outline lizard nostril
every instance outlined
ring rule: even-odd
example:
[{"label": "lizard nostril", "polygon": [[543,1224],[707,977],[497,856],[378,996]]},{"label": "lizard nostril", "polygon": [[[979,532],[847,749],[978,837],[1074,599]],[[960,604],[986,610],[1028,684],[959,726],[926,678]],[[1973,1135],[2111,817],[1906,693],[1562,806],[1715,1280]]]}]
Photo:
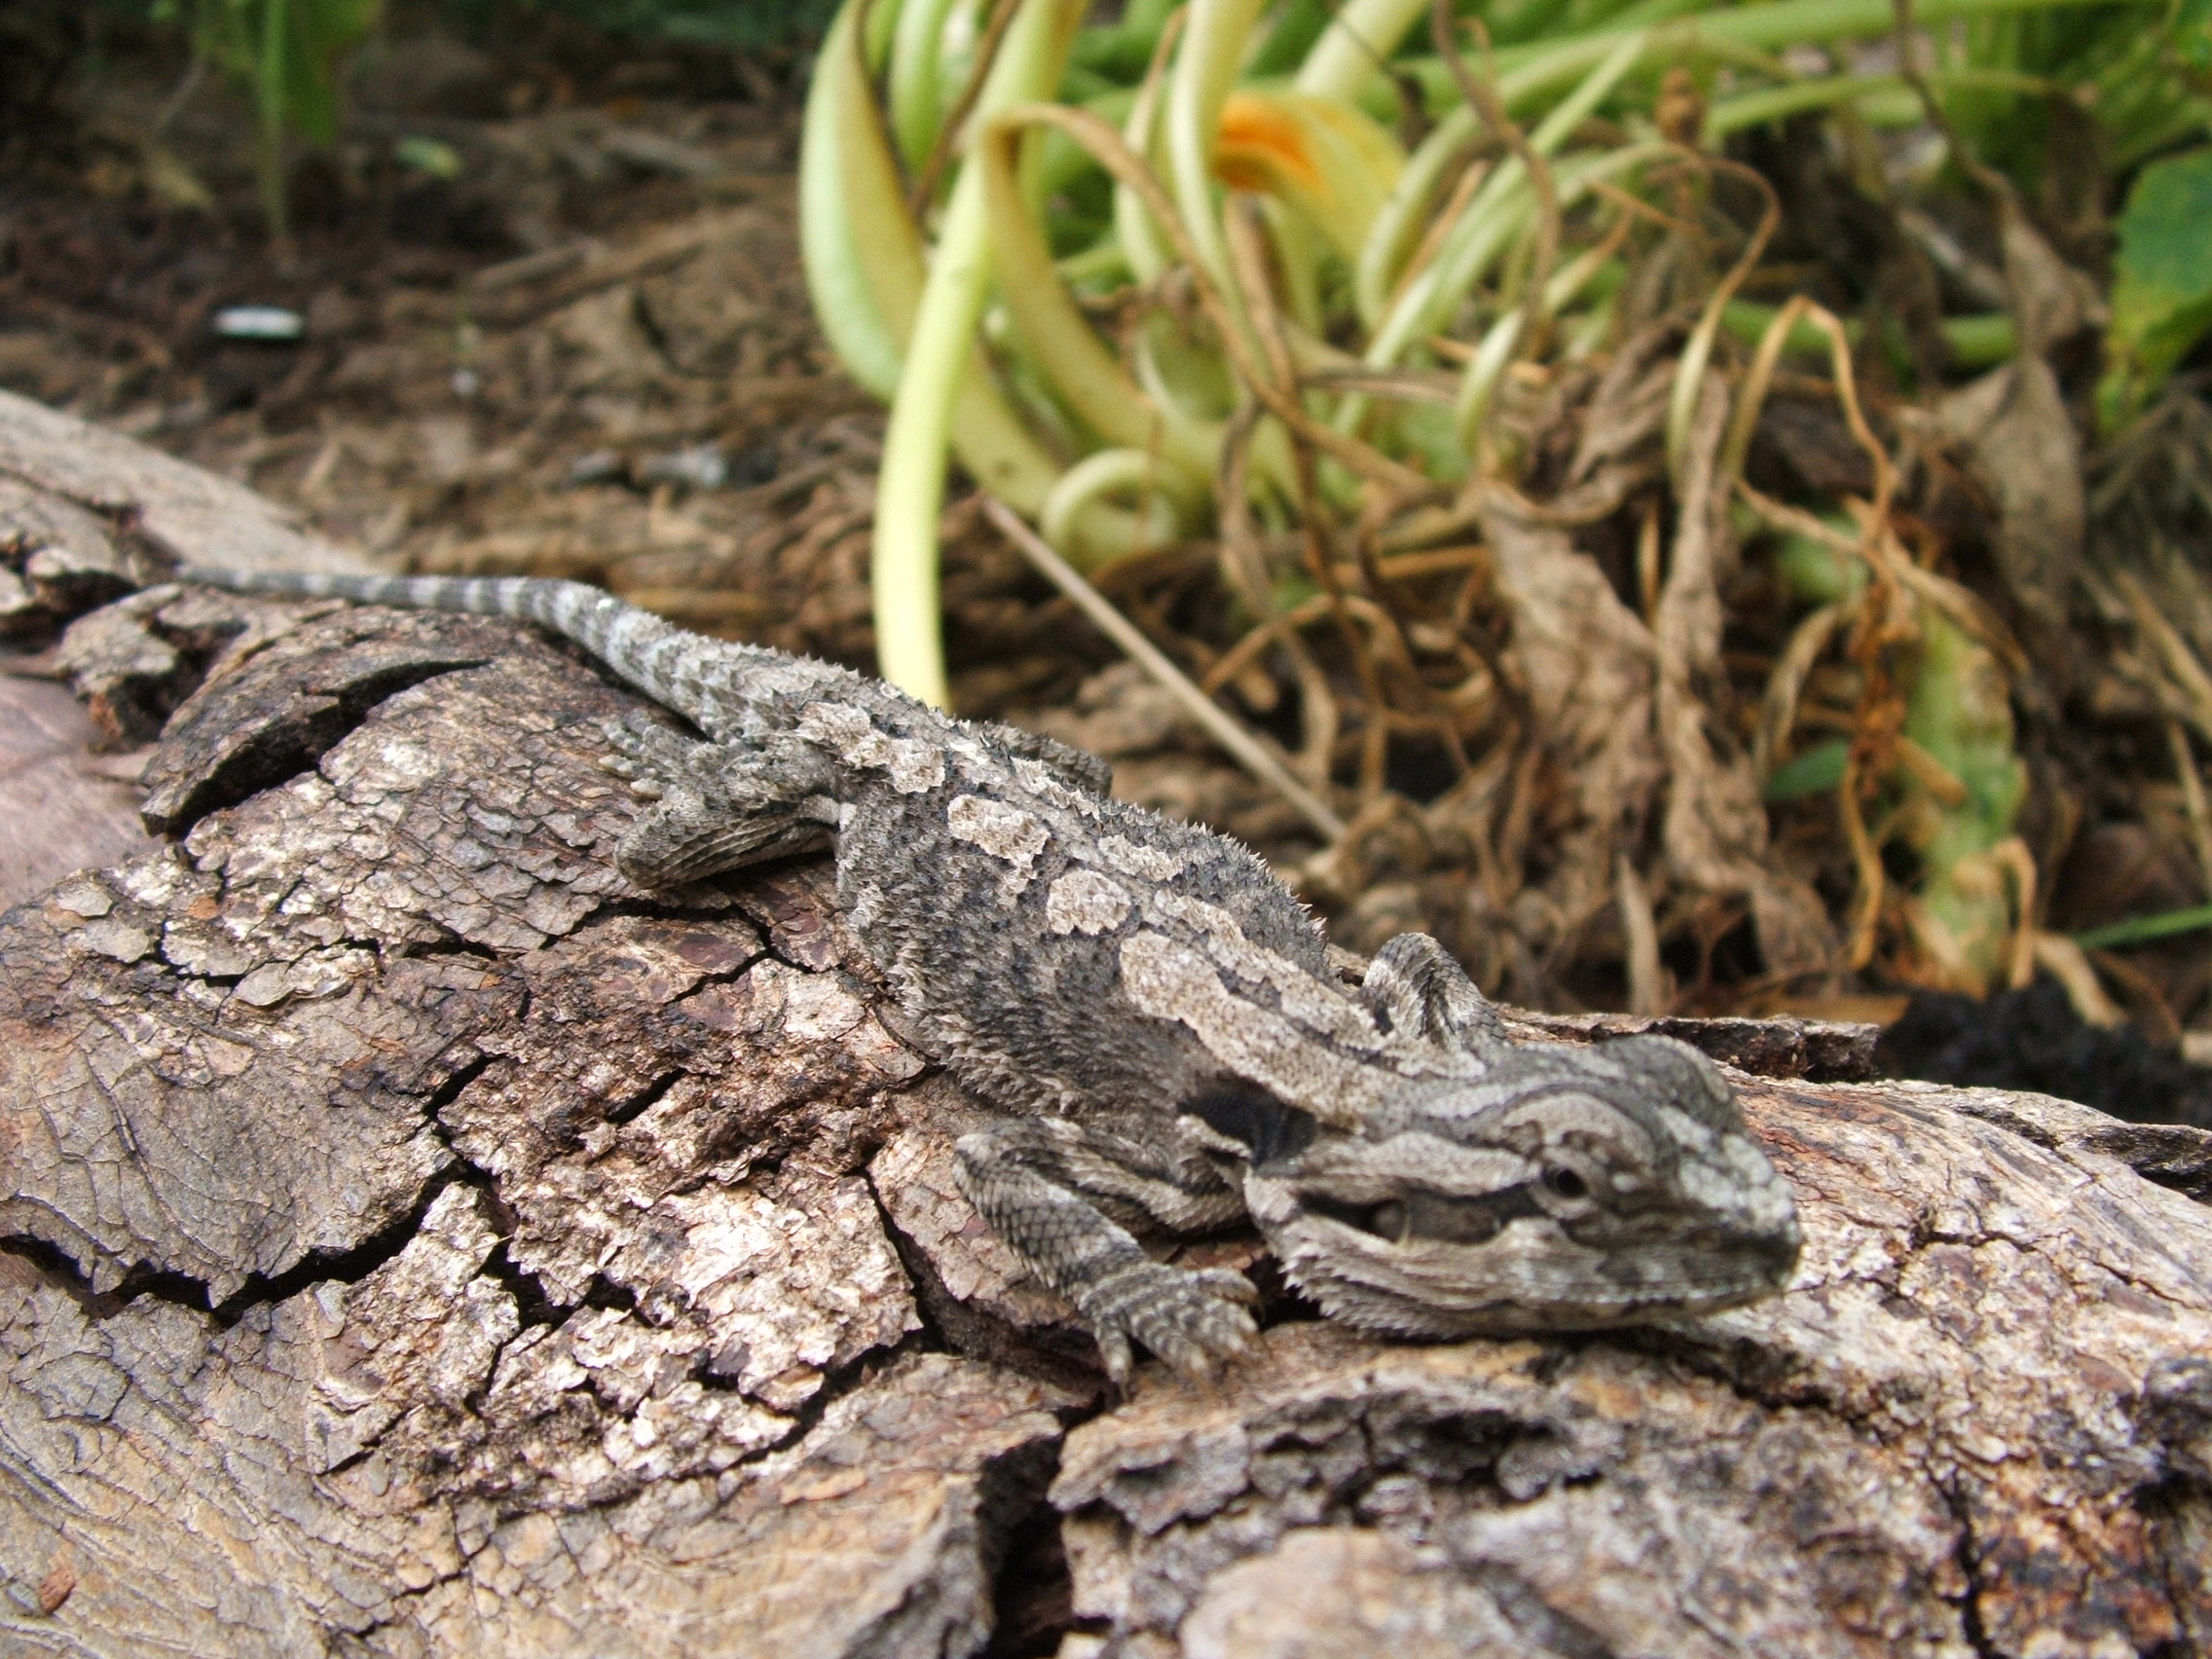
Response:
[{"label": "lizard nostril", "polygon": [[1588,1185],[1585,1179],[1574,1170],[1562,1166],[1555,1166],[1546,1170],[1543,1177],[1545,1187],[1555,1196],[1565,1199],[1576,1199],[1587,1196]]}]

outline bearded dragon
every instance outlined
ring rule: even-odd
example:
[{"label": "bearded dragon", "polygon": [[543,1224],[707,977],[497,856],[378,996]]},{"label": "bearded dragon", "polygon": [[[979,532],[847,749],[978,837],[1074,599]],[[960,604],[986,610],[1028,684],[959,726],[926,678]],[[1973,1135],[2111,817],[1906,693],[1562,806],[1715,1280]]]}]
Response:
[{"label": "bearded dragon", "polygon": [[1255,854],[1234,840],[1110,798],[1106,764],[1046,737],[951,718],[883,683],[824,663],[690,634],[582,583],[524,578],[388,578],[190,570],[181,578],[226,589],[509,616],[550,628],[694,730],[683,732],[645,710],[609,727],[609,765],[649,802],[618,844],[617,866],[642,887],[672,888],[759,862],[834,846],[838,891],[853,932],[900,997],[924,1046],[1001,1116],[956,1144],[959,1185],[984,1220],[1039,1277],[1073,1301],[1117,1381],[1128,1375],[1134,1342],[1184,1373],[1202,1373],[1254,1338],[1250,1279],[1156,1261],[1138,1235],[1208,1231],[1249,1215],[1291,1281],[1334,1317],[1377,1334],[1422,1337],[1584,1330],[1726,1309],[1774,1293],[1791,1274],[1801,1240],[1790,1191],[1749,1134],[1733,1092],[1711,1060],[1682,1043],[1643,1035],[1593,1046],[1512,1043],[1493,1007],[1435,940],[1409,933],[1382,946],[1356,985],[1339,977],[1317,922]]}]

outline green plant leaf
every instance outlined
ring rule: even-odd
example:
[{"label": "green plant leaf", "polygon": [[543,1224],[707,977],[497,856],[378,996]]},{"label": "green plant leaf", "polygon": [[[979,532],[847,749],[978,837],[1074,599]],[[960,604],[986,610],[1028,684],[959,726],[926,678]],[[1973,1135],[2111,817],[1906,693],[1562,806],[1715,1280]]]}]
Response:
[{"label": "green plant leaf", "polygon": [[453,146],[437,139],[419,134],[406,134],[393,147],[393,158],[402,167],[449,182],[460,177],[463,169],[462,160]]},{"label": "green plant leaf", "polygon": [[2212,325],[2212,146],[2151,164],[2136,179],[2120,220],[2106,376],[2099,389],[2099,419],[2109,434],[2147,404],[2175,366]]},{"label": "green plant leaf", "polygon": [[1845,771],[1849,746],[1845,740],[1833,739],[1815,745],[1775,769],[1767,781],[1764,791],[1765,798],[1771,802],[1794,800],[1831,792],[1841,783]]}]

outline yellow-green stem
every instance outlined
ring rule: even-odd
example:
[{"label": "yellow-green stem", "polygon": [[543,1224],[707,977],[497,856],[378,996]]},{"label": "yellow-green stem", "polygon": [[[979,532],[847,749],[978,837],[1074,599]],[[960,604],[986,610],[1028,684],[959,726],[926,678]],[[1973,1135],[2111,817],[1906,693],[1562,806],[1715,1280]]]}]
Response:
[{"label": "yellow-green stem", "polygon": [[799,223],[805,277],[817,318],[841,365],[872,395],[887,402],[894,395],[901,376],[902,343],[875,301],[853,228],[840,129],[850,118],[851,100],[866,92],[866,76],[852,38],[857,7],[848,5],[839,11],[823,44],[805,108],[799,174]]},{"label": "yellow-green stem", "polygon": [[[939,583],[938,523],[943,500],[951,415],[963,369],[971,354],[990,275],[981,170],[964,166],[954,185],[912,330],[886,435],[872,545],[871,583],[880,673],[893,684],[938,707],[947,706]],[[1069,42],[1084,9],[1082,0],[1023,0],[977,102],[977,118],[984,121],[1012,104],[1050,95],[1057,85]]]},{"label": "yellow-green stem", "polygon": [[1169,85],[1167,114],[1168,181],[1187,233],[1209,275],[1234,298],[1225,244],[1214,203],[1212,166],[1223,105],[1234,85],[1246,44],[1265,0],[1190,0],[1190,19]]},{"label": "yellow-green stem", "polygon": [[256,76],[259,136],[258,173],[264,210],[273,241],[281,249],[288,247],[288,207],[284,159],[287,0],[263,0],[263,30]]},{"label": "yellow-green stem", "polygon": [[1347,0],[1309,52],[1296,78],[1297,90],[1315,97],[1353,100],[1390,58],[1413,22],[1428,8],[1424,0]]}]

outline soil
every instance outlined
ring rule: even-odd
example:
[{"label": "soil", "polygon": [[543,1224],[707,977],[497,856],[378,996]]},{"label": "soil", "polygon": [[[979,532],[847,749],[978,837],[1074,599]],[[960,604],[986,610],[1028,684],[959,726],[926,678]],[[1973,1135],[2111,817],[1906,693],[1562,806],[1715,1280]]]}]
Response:
[{"label": "soil", "polygon": [[[430,32],[395,38],[363,55],[345,141],[292,166],[293,247],[273,249],[255,204],[250,122],[238,94],[150,52],[69,82],[69,124],[10,155],[0,285],[0,385],[125,431],[305,509],[328,532],[406,568],[436,571],[558,573],[603,583],[695,628],[872,665],[865,568],[882,415],[835,367],[814,325],[799,269],[793,172],[804,60],[722,62],[567,37],[497,55]],[[1073,689],[1084,669],[1110,661],[1010,558],[955,536],[946,587],[962,707],[981,714]],[[239,307],[281,307],[301,321],[296,341],[227,338],[220,318]],[[398,154],[426,156],[454,176],[400,165]]]}]

